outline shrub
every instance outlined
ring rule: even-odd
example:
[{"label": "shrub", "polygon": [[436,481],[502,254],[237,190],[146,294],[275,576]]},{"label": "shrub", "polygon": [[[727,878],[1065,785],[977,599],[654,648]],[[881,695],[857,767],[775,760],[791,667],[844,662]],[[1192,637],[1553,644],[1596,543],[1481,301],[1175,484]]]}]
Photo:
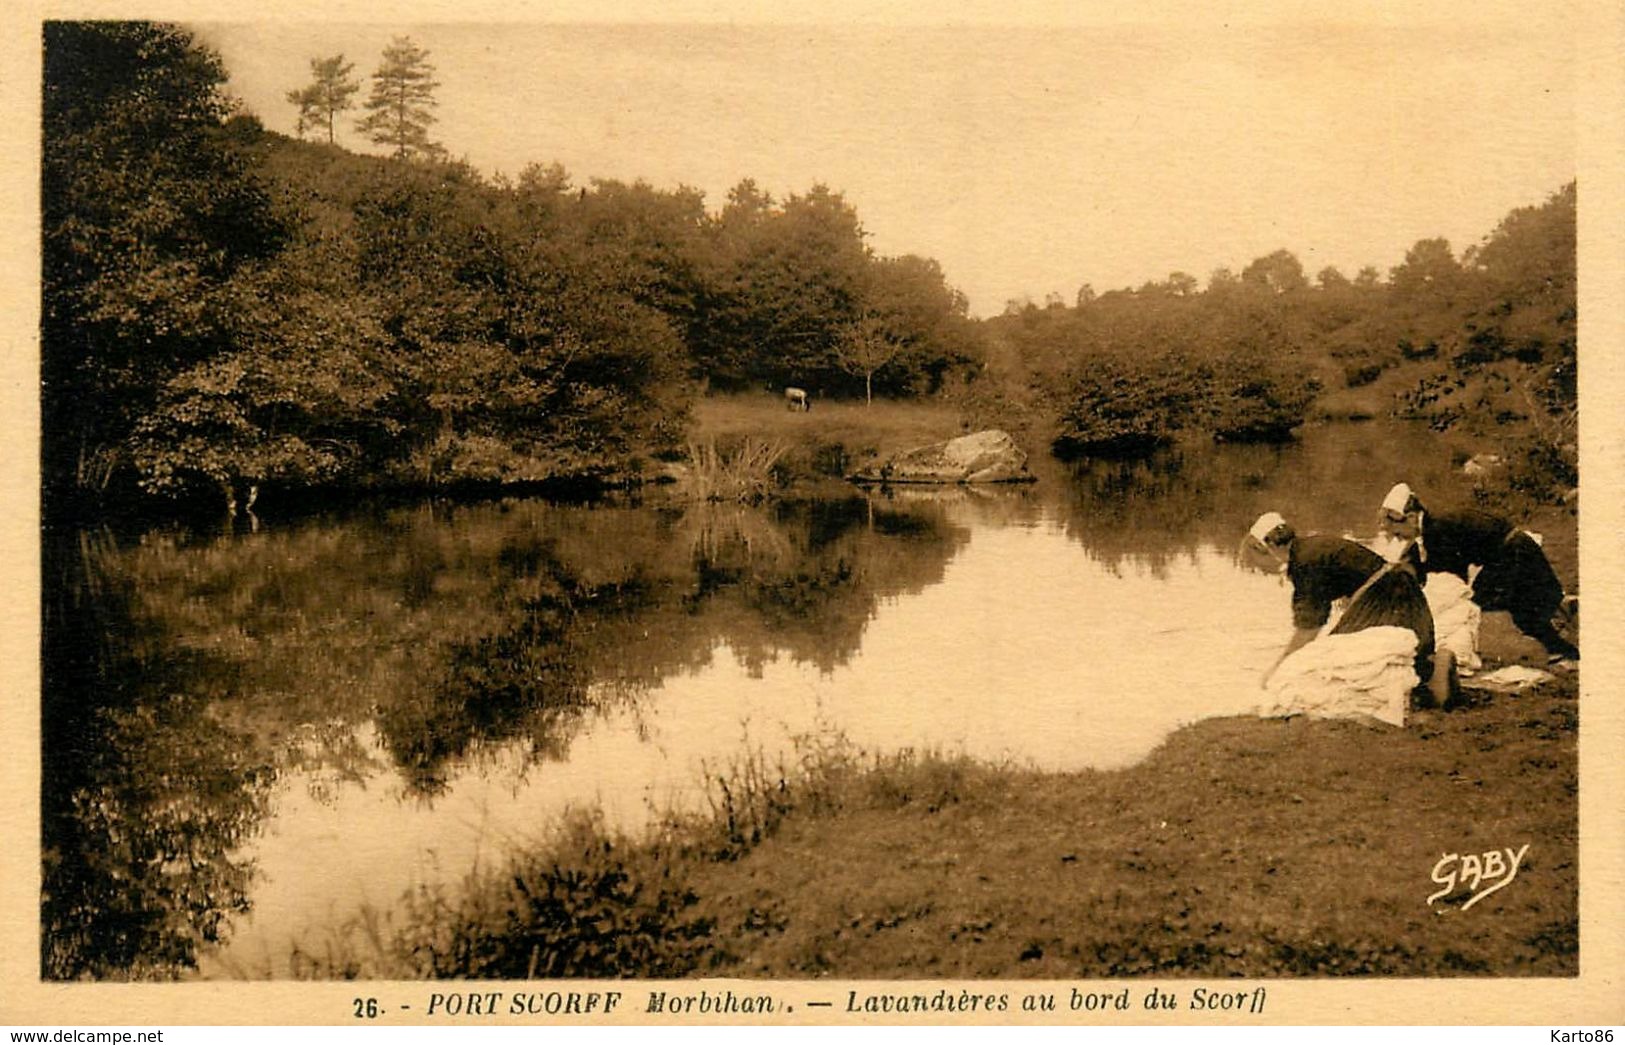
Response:
[{"label": "shrub", "polygon": [[1371,384],[1379,377],[1385,368],[1381,363],[1364,361],[1346,363],[1343,368],[1343,376],[1345,387],[1350,388],[1356,388]]},{"label": "shrub", "polygon": [[1214,368],[1210,398],[1211,413],[1207,423],[1215,438],[1226,442],[1274,442],[1288,439],[1292,429],[1303,423],[1308,408],[1319,390],[1319,384],[1302,369],[1252,353],[1238,353]]},{"label": "shrub", "polygon": [[1205,377],[1174,352],[1148,359],[1094,355],[1075,365],[1070,376],[1072,388],[1070,403],[1062,412],[1053,446],[1058,456],[1067,457],[1088,453],[1103,456],[1135,456],[1171,442],[1175,434],[1184,428],[1207,393]]},{"label": "shrub", "polygon": [[551,849],[490,873],[472,876],[452,900],[440,889],[426,888],[410,897],[407,925],[395,944],[417,974],[428,977],[532,979],[540,977],[676,977],[695,969],[713,924],[693,910],[698,897],[680,883],[672,867],[657,851],[609,836],[598,817],[581,816],[569,821]]},{"label": "shrub", "polygon": [[1140,456],[1170,443],[1183,430],[1206,431],[1219,440],[1240,442],[1284,440],[1302,421],[1320,386],[1303,368],[1268,357],[1261,352],[1244,350],[1232,353],[1211,364],[1197,364],[1173,352],[1146,361],[1120,356],[1096,356],[1074,369],[1074,396],[1062,414],[1054,449],[1059,456]]}]

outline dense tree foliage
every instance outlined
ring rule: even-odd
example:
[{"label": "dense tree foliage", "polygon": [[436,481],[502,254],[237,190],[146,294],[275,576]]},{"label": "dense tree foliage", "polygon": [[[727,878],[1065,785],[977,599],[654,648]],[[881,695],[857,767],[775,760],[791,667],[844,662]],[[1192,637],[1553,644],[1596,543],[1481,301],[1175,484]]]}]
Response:
[{"label": "dense tree foliage", "polygon": [[1369,266],[1350,279],[1334,268],[1323,269],[1311,283],[1296,256],[1282,249],[1254,260],[1237,275],[1229,267],[1215,270],[1201,293],[1187,273],[1099,295],[1086,286],[1071,309],[1018,303],[989,324],[995,343],[1014,347],[1030,398],[1058,419],[1055,445],[1064,452],[1141,453],[1190,430],[1229,440],[1280,440],[1305,419],[1317,390],[1366,386],[1401,364],[1413,364],[1391,407],[1398,415],[1420,417],[1439,427],[1517,423],[1529,429],[1529,443],[1561,481],[1574,475],[1575,367],[1575,187],[1571,182],[1540,206],[1516,209],[1484,241],[1457,256],[1442,237],[1415,242],[1385,281]]},{"label": "dense tree foliage", "polygon": [[[348,199],[321,201],[287,251],[236,284],[229,349],[176,374],[135,435],[135,459],[142,484],[153,490],[184,489],[203,479],[223,487],[261,484],[510,482],[616,474],[640,453],[676,445],[685,413],[685,352],[677,323],[662,310],[661,258],[640,255],[636,234],[646,212],[669,205],[645,188],[605,184],[586,197],[538,199],[536,186],[497,187],[457,165],[400,165],[344,156],[352,187]],[[299,185],[304,156],[283,184]]]},{"label": "dense tree foliage", "polygon": [[831,395],[914,394],[938,390],[946,372],[970,365],[977,355],[965,297],[948,285],[938,263],[914,256],[878,257],[868,248],[858,215],[839,193],[820,186],[778,202],[747,179],[730,191],[726,205],[706,226],[699,256],[700,294],[690,336],[697,372],[715,387],[796,385]]},{"label": "dense tree foliage", "polygon": [[[977,324],[935,260],[876,255],[852,204],[825,185],[777,199],[746,178],[714,212],[697,190],[598,180],[577,188],[562,167],[533,165],[514,178],[485,178],[428,141],[435,81],[424,50],[400,37],[385,54],[364,125],[396,155],[369,158],[268,133],[224,98],[221,62],[174,26],[102,22],[46,25],[43,356],[46,493],[117,487],[243,503],[264,486],[500,483],[633,475],[641,458],[680,447],[688,402],[701,388],[803,387],[822,397],[963,393],[966,403],[1003,400],[1054,425],[1057,446],[1077,452],[1138,452],[1192,431],[1227,440],[1280,440],[1303,420],[1317,391],[1367,386],[1401,363],[1416,364],[1398,408],[1438,425],[1526,420],[1554,460],[1572,460],[1575,395],[1575,186],[1538,206],[1519,209],[1459,257],[1444,239],[1420,239],[1388,275],[1323,268],[1312,280],[1284,248],[1200,281],[1185,270],[1131,289],[1013,301],[1004,316]],[[349,65],[337,56],[313,62],[314,83],[290,94],[305,116],[329,124],[350,97]]]},{"label": "dense tree foliage", "polygon": [[177,29],[141,23],[54,23],[45,25],[42,184],[42,357],[43,463],[47,493],[106,485],[126,459],[131,431],[148,415],[175,373],[209,359],[228,346],[229,286],[242,271],[278,253],[290,231],[222,127],[228,112],[219,88],[226,76],[218,60]]},{"label": "dense tree foliage", "polygon": [[[799,384],[823,395],[927,392],[976,355],[965,302],[929,259],[875,257],[855,212],[839,194],[821,186],[778,203],[747,181],[713,214],[698,191],[598,180],[578,189],[561,167],[534,165],[510,181],[447,160],[426,136],[434,82],[423,50],[400,38],[387,50],[364,126],[396,152],[390,160],[289,140],[228,109],[219,60],[178,28],[140,24],[53,24],[47,38],[45,369],[48,462],[59,487],[117,486],[174,496],[222,497],[233,509],[269,489],[324,485],[500,483],[630,475],[640,457],[680,446],[690,398],[700,386]],[[313,63],[314,83],[289,94],[309,121],[326,125],[349,102],[349,66],[338,56]],[[886,350],[860,368],[853,363],[858,331]]]},{"label": "dense tree foliage", "polygon": [[1204,294],[1195,292],[1192,278],[1176,272],[1167,282],[1148,283],[1137,291],[1109,291],[1077,309],[1036,310],[999,321],[1019,348],[1035,400],[1057,416],[1056,447],[1064,453],[1136,454],[1172,441],[1180,432],[1199,431],[1235,441],[1279,439],[1298,423],[1319,384],[1299,346],[1300,321],[1287,295],[1264,280],[1217,279]]}]

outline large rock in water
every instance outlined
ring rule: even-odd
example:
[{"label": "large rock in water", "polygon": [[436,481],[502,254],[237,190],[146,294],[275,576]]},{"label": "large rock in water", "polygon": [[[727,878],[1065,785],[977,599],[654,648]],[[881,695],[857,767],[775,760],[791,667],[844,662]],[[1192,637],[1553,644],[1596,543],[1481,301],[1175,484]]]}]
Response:
[{"label": "large rock in water", "polygon": [[1033,477],[1026,469],[1026,456],[1008,433],[1000,430],[986,430],[943,442],[906,451],[885,462],[862,469],[851,478],[860,482],[910,483],[978,483],[1031,481]]}]

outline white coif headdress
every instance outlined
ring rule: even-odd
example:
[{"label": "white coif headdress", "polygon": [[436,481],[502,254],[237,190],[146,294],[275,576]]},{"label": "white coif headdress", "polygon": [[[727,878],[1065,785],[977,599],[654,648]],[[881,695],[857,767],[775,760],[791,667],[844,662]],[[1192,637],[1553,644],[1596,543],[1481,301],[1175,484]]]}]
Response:
[{"label": "white coif headdress", "polygon": [[1267,512],[1256,521],[1248,533],[1252,538],[1260,543],[1265,543],[1270,533],[1285,523],[1284,517],[1277,512]]},{"label": "white coif headdress", "polygon": [[1385,510],[1400,515],[1406,514],[1415,499],[1412,489],[1404,481],[1396,484],[1390,489],[1381,506]]},{"label": "white coif headdress", "polygon": [[1381,506],[1383,511],[1394,516],[1402,517],[1416,511],[1418,532],[1410,543],[1396,548],[1390,548],[1382,552],[1391,561],[1397,561],[1411,545],[1415,547],[1419,561],[1427,562],[1427,550],[1424,544],[1421,530],[1424,518],[1422,505],[1406,482],[1395,483],[1388,493]]}]

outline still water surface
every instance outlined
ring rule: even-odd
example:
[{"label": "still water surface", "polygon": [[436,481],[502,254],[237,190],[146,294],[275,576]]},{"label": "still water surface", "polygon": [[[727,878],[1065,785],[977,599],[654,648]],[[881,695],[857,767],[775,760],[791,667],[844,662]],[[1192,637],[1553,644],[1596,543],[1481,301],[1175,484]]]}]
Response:
[{"label": "still water surface", "polygon": [[[1238,569],[1231,554],[1259,512],[1280,509],[1306,530],[1366,532],[1386,486],[1400,476],[1425,489],[1454,489],[1443,452],[1425,432],[1381,426],[1312,429],[1292,448],[1220,447],[1144,464],[1089,462],[1022,489],[871,492],[763,508],[616,502],[585,506],[526,501],[381,510],[265,526],[258,533],[208,538],[158,531],[127,539],[82,534],[76,559],[83,571],[72,620],[96,636],[97,656],[57,666],[46,696],[46,974],[281,976],[296,942],[310,950],[367,904],[386,912],[408,888],[461,877],[545,836],[566,810],[592,808],[629,831],[660,811],[704,804],[703,780],[748,757],[787,762],[836,736],[866,751],[931,750],[1060,770],[1131,765],[1182,723],[1251,710],[1259,676],[1289,635],[1288,591],[1283,581]],[[63,697],[91,666],[105,682],[93,699]]]}]

